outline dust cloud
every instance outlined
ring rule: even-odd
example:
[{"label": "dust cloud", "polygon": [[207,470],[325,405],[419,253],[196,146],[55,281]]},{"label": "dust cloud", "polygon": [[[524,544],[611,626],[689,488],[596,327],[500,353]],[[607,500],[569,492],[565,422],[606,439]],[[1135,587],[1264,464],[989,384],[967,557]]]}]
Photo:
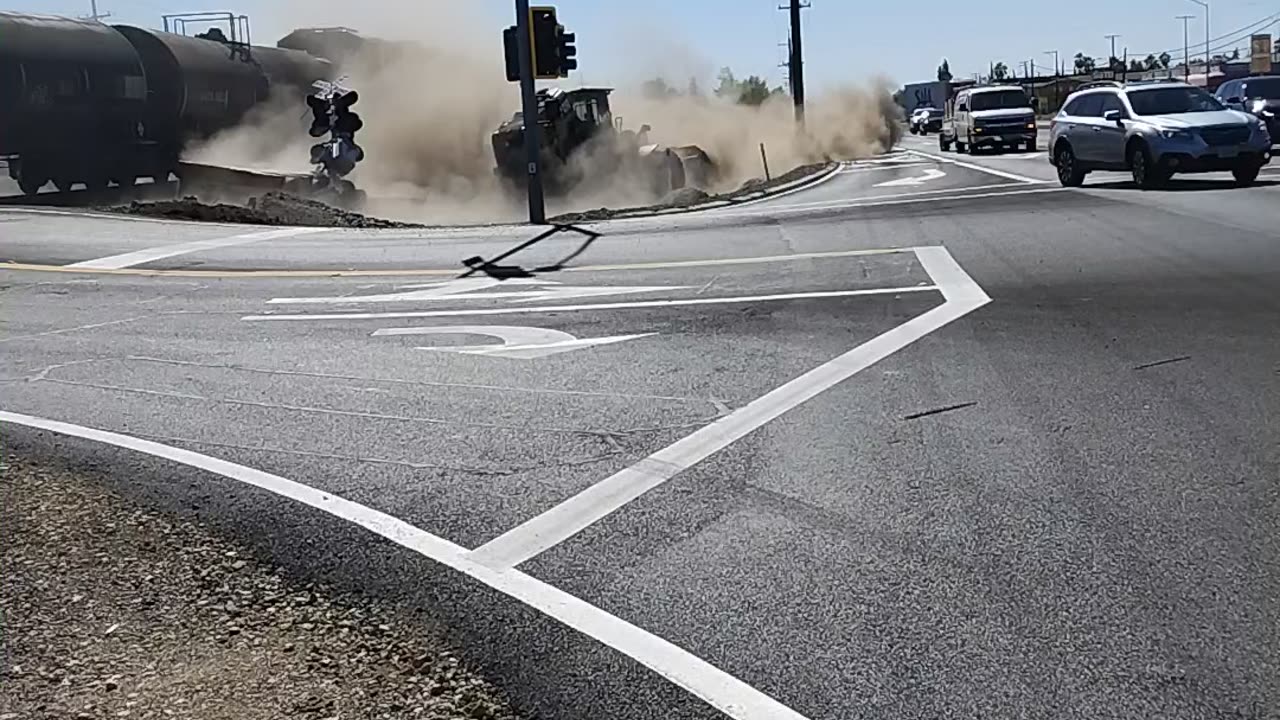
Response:
[{"label": "dust cloud", "polygon": [[[407,221],[433,223],[498,222],[523,219],[525,199],[495,177],[491,133],[519,107],[518,87],[504,78],[500,29],[511,20],[473,4],[431,0],[367,0],[357,3],[335,0],[293,0],[275,21],[277,28],[344,26],[358,29],[363,37],[390,40],[343,62],[339,71],[361,95],[356,108],[366,124],[357,137],[367,156],[350,178],[369,193],[368,213]],[[630,131],[650,124],[649,141],[673,146],[698,145],[710,155],[718,170],[710,191],[730,191],[750,179],[764,176],[759,145],[764,143],[773,176],[800,165],[830,159],[854,159],[886,150],[898,139],[898,113],[885,83],[840,89],[809,99],[806,133],[797,133],[789,97],[775,97],[758,107],[740,105],[710,94],[715,64],[670,37],[655,43],[653,33],[636,34],[633,26],[624,32],[637,39],[634,47],[619,42],[614,50],[626,54],[630,77],[607,79],[586,68],[561,86],[620,84],[611,98],[614,113]],[[185,159],[228,166],[292,172],[307,171],[309,114],[302,102],[277,100],[256,108],[241,126],[188,149]],[[548,201],[548,212],[649,204],[657,200],[647,183],[615,178],[610,182],[593,182],[567,198]],[[655,99],[640,92],[641,80],[664,76],[684,91],[691,77],[706,90]]]}]

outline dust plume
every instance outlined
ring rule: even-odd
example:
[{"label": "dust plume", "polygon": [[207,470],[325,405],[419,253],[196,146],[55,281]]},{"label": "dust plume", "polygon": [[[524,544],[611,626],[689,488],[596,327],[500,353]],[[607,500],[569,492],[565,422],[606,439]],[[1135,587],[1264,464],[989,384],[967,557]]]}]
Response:
[{"label": "dust plume", "polygon": [[[500,29],[511,22],[505,15],[488,15],[477,4],[426,0],[367,0],[357,3],[335,0],[290,0],[291,8],[274,23],[280,27],[346,26],[358,29],[363,37],[391,41],[372,44],[340,63],[340,72],[361,95],[356,109],[366,124],[356,138],[367,154],[350,178],[370,196],[368,212],[384,217],[427,223],[486,222],[522,219],[525,200],[497,179],[490,134],[519,107],[518,87],[504,78]],[[732,190],[751,178],[763,177],[759,145],[764,142],[773,176],[797,166],[827,159],[851,159],[887,150],[898,139],[897,112],[885,84],[839,90],[809,100],[807,132],[797,133],[788,97],[771,98],[759,107],[746,106],[696,90],[658,99],[643,96],[636,81],[612,95],[613,112],[631,131],[650,124],[649,141],[674,146],[699,145],[709,154],[718,172],[710,191]],[[241,126],[186,151],[186,159],[230,166],[294,172],[307,171],[309,115],[303,103],[279,100],[257,107]],[[548,201],[549,212],[649,204],[658,199],[649,183],[617,177],[583,184],[571,197]],[[624,81],[668,74],[707,88],[714,63],[671,40],[653,65],[631,69]],[[597,69],[590,70],[592,84],[609,84]],[[579,81],[577,75],[562,85],[572,89]]]}]

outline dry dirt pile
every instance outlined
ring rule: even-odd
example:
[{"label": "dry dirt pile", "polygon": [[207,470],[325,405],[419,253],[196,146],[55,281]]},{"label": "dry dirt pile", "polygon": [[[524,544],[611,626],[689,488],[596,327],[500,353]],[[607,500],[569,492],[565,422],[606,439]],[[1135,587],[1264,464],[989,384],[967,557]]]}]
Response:
[{"label": "dry dirt pile", "polygon": [[282,193],[273,192],[249,199],[246,205],[203,202],[194,197],[154,202],[133,202],[128,205],[106,208],[110,212],[158,218],[210,222],[281,226],[301,226],[355,228],[380,228],[413,227],[412,224],[375,218],[333,207],[327,204]]}]

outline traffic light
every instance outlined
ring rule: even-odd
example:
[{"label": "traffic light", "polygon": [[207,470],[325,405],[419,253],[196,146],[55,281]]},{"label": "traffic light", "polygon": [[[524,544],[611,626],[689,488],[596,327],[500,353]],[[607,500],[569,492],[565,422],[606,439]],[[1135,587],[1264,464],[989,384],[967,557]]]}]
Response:
[{"label": "traffic light", "polygon": [[557,23],[556,9],[551,6],[536,6],[530,8],[530,15],[529,19],[531,40],[533,51],[533,74],[536,79],[555,79],[561,77],[559,58],[558,34],[562,27]]},{"label": "traffic light", "polygon": [[575,45],[576,35],[565,31],[563,26],[557,26],[557,52],[559,73],[561,77],[567,77],[570,71],[577,69],[578,65],[576,58],[577,49]]}]

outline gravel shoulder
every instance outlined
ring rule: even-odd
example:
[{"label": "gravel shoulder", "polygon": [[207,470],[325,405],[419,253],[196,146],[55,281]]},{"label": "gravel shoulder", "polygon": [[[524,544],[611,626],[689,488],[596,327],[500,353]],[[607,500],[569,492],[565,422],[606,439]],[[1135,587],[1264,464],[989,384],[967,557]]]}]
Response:
[{"label": "gravel shoulder", "polygon": [[240,547],[195,524],[173,521],[117,496],[83,475],[8,455],[0,465],[0,627],[0,720],[130,718],[269,719],[408,718],[496,720],[519,717],[492,686],[467,670],[423,621],[366,598],[334,593],[325,586],[295,583],[278,568],[260,565]]}]

